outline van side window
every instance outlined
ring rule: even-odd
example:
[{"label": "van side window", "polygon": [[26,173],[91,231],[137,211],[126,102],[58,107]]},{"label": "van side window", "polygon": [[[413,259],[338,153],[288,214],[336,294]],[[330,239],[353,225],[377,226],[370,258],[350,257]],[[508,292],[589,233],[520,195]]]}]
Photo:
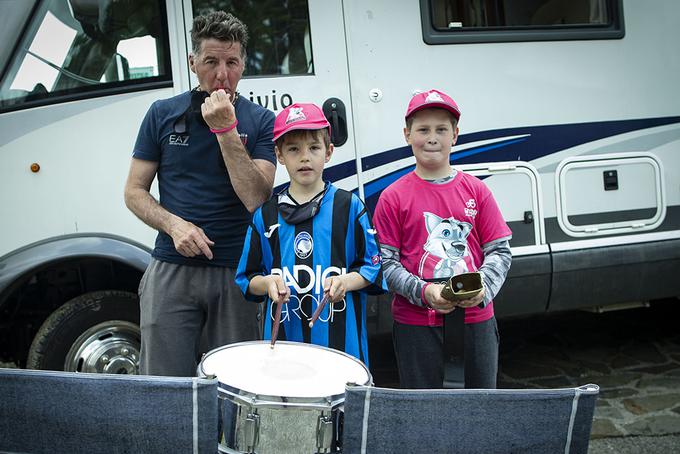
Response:
[{"label": "van side window", "polygon": [[622,38],[624,34],[622,11],[622,0],[420,0],[423,36],[427,44],[487,42],[528,41],[586,39],[609,39]]},{"label": "van side window", "polygon": [[50,0],[46,1],[7,1],[0,9],[14,19],[7,28],[0,30],[5,49],[0,53],[0,68],[2,75],[0,86],[0,110],[5,111],[70,100],[104,95],[150,87],[171,86],[171,74],[166,24],[165,2],[161,0],[140,0],[133,2],[113,2],[106,0]]},{"label": "van side window", "polygon": [[223,10],[237,16],[249,29],[249,41],[247,47],[247,57],[244,77],[280,75],[305,75],[314,73],[308,4],[308,0],[295,0],[266,2],[235,0],[193,0],[193,16],[208,14],[215,10]]}]

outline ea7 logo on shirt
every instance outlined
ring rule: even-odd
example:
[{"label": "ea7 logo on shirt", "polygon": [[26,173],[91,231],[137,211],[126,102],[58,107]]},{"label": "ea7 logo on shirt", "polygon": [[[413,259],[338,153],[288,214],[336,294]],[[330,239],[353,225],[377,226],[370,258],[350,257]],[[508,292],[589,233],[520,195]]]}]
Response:
[{"label": "ea7 logo on shirt", "polygon": [[464,210],[466,216],[474,218],[478,212],[477,213],[476,207],[476,203],[475,199],[471,198],[465,203],[466,207]]},{"label": "ea7 logo on shirt", "polygon": [[303,231],[298,234],[295,238],[294,243],[294,251],[297,257],[301,259],[305,259],[311,255],[313,251],[313,240],[310,234]]},{"label": "ea7 logo on shirt", "polygon": [[189,144],[189,135],[171,134],[169,137],[169,145],[178,146],[188,146]]}]

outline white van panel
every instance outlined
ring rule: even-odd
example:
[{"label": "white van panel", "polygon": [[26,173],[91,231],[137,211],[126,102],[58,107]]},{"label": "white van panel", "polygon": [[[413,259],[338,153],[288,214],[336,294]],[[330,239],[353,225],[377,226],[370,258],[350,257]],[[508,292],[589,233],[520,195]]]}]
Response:
[{"label": "white van panel", "polygon": [[[558,210],[557,215],[558,221],[564,232],[571,236],[587,236],[650,230],[654,229],[663,222],[666,211],[664,192],[662,163],[653,155],[644,153],[627,153],[623,154],[599,155],[568,158],[561,162],[556,171],[556,193]],[[607,187],[604,180],[616,178],[616,187]],[[649,215],[642,217],[637,217],[642,212]]]}]

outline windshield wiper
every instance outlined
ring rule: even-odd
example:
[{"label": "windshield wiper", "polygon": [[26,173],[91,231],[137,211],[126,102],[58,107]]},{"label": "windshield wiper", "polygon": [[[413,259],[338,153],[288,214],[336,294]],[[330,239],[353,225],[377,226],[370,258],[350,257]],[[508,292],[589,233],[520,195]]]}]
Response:
[{"label": "windshield wiper", "polygon": [[86,84],[95,85],[100,83],[99,81],[87,78],[74,73],[63,68],[53,63],[29,50],[25,49],[26,53],[36,58],[42,62],[55,69],[64,75],[71,78],[75,80]]}]

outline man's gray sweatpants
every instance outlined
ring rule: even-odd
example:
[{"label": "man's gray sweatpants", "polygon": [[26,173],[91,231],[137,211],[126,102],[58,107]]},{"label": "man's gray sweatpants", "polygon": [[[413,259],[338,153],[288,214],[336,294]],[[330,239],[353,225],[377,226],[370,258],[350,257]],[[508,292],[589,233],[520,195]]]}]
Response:
[{"label": "man's gray sweatpants", "polygon": [[221,267],[177,265],[152,259],[140,283],[139,291],[140,299],[141,349],[140,358],[140,373],[147,375],[194,376],[202,354],[221,346],[236,342],[261,339],[258,317],[260,305],[246,300],[235,283],[235,269]]}]

